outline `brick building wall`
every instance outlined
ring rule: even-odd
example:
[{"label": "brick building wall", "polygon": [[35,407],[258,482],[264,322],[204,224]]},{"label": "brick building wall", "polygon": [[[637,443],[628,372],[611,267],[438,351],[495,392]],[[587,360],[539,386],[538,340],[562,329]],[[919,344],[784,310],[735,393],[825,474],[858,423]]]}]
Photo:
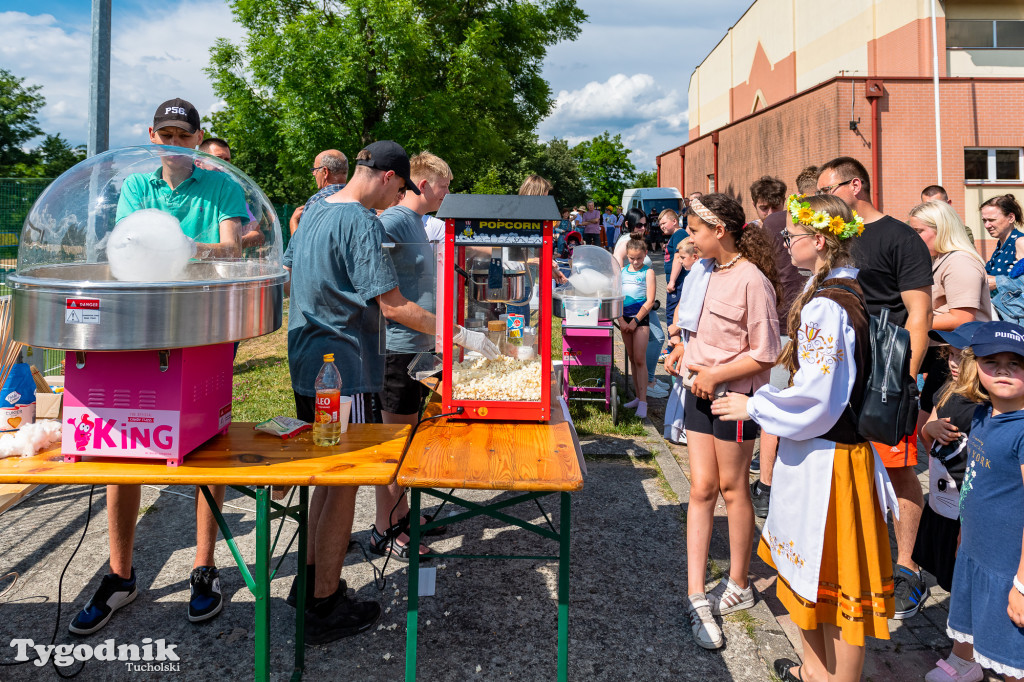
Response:
[{"label": "brick building wall", "polygon": [[[919,201],[921,188],[936,183],[935,137],[932,81],[925,78],[881,78],[885,92],[879,103],[880,159],[878,177],[873,173],[871,144],[873,121],[864,79],[836,78],[719,129],[717,188],[739,198],[751,218],[755,213],[748,186],[764,173],[779,177],[795,192],[795,177],[806,165],[817,165],[842,154],[856,157],[867,167],[879,189],[879,208],[902,220]],[[1024,200],[1024,184],[975,186],[964,184],[964,147],[1024,147],[1024,79],[952,79],[942,79],[940,86],[943,164],[943,182],[955,207],[979,239],[979,250],[987,256],[994,246],[982,229],[977,209],[980,199],[1009,191]],[[685,144],[685,187],[679,184],[679,149],[670,150],[660,157],[661,185],[678,187],[681,192],[708,191],[708,177],[714,170],[714,147],[710,133]],[[850,120],[858,121],[855,131],[850,129]]]}]

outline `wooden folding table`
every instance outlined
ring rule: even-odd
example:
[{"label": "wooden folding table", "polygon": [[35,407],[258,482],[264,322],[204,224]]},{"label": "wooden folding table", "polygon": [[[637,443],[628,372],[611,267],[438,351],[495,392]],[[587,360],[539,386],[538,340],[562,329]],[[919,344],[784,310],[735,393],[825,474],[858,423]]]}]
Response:
[{"label": "wooden folding table", "polygon": [[[394,482],[409,426],[351,424],[336,447],[315,447],[308,431],[288,441],[255,431],[252,424],[232,423],[227,434],[213,438],[187,457],[183,465],[176,468],[148,461],[90,459],[66,464],[56,448],[28,458],[13,457],[0,460],[0,484],[118,484],[197,485],[212,503],[208,485],[228,485],[256,500],[256,552],[254,574],[249,570],[221,513],[211,504],[216,519],[247,586],[255,597],[255,679],[269,680],[269,584],[277,570],[270,570],[270,560],[281,531],[279,527],[272,547],[270,520],[288,515],[298,521],[298,595],[293,680],[300,680],[304,663],[304,612],[306,568],[306,521],[309,485],[341,486],[384,485]],[[271,485],[297,486],[299,500],[297,505],[279,504],[269,499]]]}]

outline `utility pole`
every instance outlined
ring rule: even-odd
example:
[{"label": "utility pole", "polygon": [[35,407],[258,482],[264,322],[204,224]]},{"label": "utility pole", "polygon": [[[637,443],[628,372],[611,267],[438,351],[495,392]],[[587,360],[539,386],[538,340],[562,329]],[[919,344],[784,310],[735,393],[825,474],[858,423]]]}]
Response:
[{"label": "utility pole", "polygon": [[111,0],[92,0],[92,34],[90,80],[89,123],[87,154],[90,157],[109,149],[110,56],[111,32]]}]

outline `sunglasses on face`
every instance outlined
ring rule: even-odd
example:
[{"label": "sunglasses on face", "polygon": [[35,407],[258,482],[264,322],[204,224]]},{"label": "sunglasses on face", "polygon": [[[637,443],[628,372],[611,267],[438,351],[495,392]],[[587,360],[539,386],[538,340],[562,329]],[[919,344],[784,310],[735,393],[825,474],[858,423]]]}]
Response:
[{"label": "sunglasses on face", "polygon": [[848,180],[821,188],[819,188],[816,192],[817,195],[825,195],[832,194],[835,190],[844,185],[851,183],[856,178],[852,178]]}]

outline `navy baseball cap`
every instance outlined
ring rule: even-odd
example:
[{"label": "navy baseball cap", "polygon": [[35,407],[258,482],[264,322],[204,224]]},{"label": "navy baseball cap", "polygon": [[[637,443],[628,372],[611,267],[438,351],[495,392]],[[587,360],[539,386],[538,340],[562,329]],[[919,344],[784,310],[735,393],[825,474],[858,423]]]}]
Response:
[{"label": "navy baseball cap", "polygon": [[410,160],[404,148],[396,142],[388,140],[372,142],[361,151],[369,153],[370,159],[358,159],[355,165],[361,165],[383,171],[392,171],[404,180],[407,190],[419,196],[420,192],[410,177]]},{"label": "navy baseball cap", "polygon": [[201,128],[200,115],[194,106],[186,100],[179,98],[175,98],[162,103],[157,109],[154,115],[153,126],[154,131],[167,127],[176,127],[186,130],[188,134],[193,134]]},{"label": "navy baseball cap", "polygon": [[1003,352],[1010,352],[1024,357],[1024,327],[1004,321],[985,322],[973,335],[970,346],[976,357],[990,356]]},{"label": "navy baseball cap", "polygon": [[950,331],[933,330],[929,331],[929,337],[936,341],[946,343],[959,350],[971,345],[972,339],[975,332],[987,322],[974,321],[965,323]]}]

